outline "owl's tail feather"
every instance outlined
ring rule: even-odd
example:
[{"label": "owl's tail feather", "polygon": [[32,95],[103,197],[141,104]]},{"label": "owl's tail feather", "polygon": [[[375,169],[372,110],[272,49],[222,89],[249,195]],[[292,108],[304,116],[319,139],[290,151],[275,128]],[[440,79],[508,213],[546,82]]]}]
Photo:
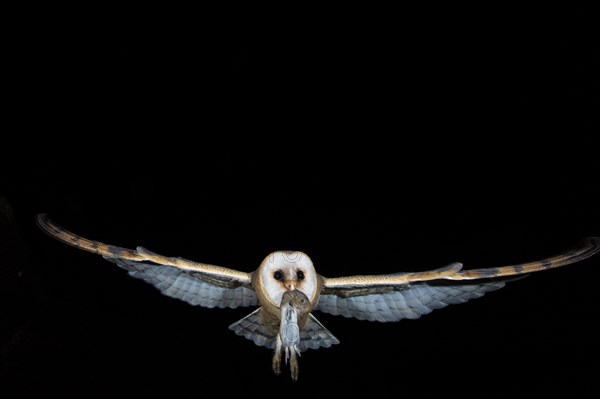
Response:
[{"label": "owl's tail feather", "polygon": [[309,314],[308,323],[305,329],[301,331],[300,336],[300,346],[299,344],[300,351],[304,351],[308,349],[318,349],[319,347],[323,347],[327,348],[340,342],[334,335],[330,332],[311,314]]},{"label": "owl's tail feather", "polygon": [[276,338],[278,331],[273,331],[263,324],[260,315],[261,308],[259,308],[247,316],[230,325],[229,329],[234,331],[238,335],[242,336],[254,342],[258,346],[262,346],[275,350]]},{"label": "owl's tail feather", "polygon": [[[258,346],[262,346],[271,349],[275,349],[278,330],[273,331],[263,324],[260,315],[260,308],[247,316],[230,325],[229,329],[233,331],[238,335],[242,336],[252,341]],[[339,344],[339,340],[330,332],[311,314],[309,314],[308,322],[306,328],[300,332],[300,344],[298,345],[300,352],[310,349],[317,349],[321,347],[327,348],[335,344]]]}]

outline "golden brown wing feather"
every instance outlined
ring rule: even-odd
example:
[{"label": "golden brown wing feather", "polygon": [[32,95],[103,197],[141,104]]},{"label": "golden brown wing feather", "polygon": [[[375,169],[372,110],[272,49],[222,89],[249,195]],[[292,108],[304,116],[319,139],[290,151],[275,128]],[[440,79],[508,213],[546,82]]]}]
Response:
[{"label": "golden brown wing feather", "polygon": [[459,262],[444,268],[421,272],[378,275],[361,275],[332,278],[324,278],[324,291],[335,289],[354,289],[362,287],[367,288],[398,286],[419,282],[438,280],[464,280],[487,279],[517,276],[564,266],[586,259],[600,251],[600,237],[589,237],[573,248],[558,255],[540,260],[526,263],[488,268],[483,268],[468,270],[461,270],[462,266]]},{"label": "golden brown wing feather", "polygon": [[439,269],[415,273],[403,273],[384,275],[353,276],[324,279],[324,287],[314,309],[327,313],[366,320],[385,322],[393,322],[405,319],[415,319],[434,310],[480,297],[486,293],[504,287],[505,283],[525,276],[530,273],[554,268],[580,261],[600,251],[600,238],[588,238],[576,247],[559,255],[542,260],[521,264],[461,271],[461,263],[455,263]]},{"label": "golden brown wing feather", "polygon": [[201,276],[204,281],[217,283],[221,282],[225,283],[230,282],[240,285],[245,285],[249,286],[251,283],[251,273],[244,272],[225,267],[195,262],[183,258],[175,257],[168,257],[154,253],[142,247],[138,247],[134,250],[106,244],[101,242],[87,239],[79,236],[59,226],[50,220],[46,214],[38,214],[36,218],[37,225],[45,232],[54,238],[64,243],[85,251],[100,255],[108,259],[117,259],[136,262],[151,262],[158,265],[171,266],[179,269],[197,273],[196,276]]}]

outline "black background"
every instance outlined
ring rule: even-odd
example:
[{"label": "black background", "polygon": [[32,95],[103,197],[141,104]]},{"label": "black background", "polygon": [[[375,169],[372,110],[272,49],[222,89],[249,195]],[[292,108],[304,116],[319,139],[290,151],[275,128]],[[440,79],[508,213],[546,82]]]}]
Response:
[{"label": "black background", "polygon": [[141,245],[157,252],[252,272],[271,250],[298,249],[310,255],[319,273],[328,276],[426,270],[459,260],[468,268],[501,266],[555,255],[587,236],[600,235],[600,193],[595,96],[598,55],[589,9],[573,8],[433,9],[300,11],[258,21],[243,13],[181,12],[170,14],[121,11],[46,18],[43,12],[14,31],[11,83],[17,84],[8,109],[15,122],[2,141],[2,205],[2,387],[16,397],[54,393],[76,397],[106,397],[121,394],[205,394],[210,387],[232,394],[391,396],[433,397],[441,394],[483,398],[555,393],[584,397],[597,396],[599,315],[597,305],[598,257],[573,266],[533,275],[475,301],[437,311],[418,320],[381,324],[316,313],[317,318],[342,341],[337,347],[304,353],[300,360],[300,381],[292,383],[287,373],[276,377],[270,369],[271,352],[234,335],[227,327],[253,309],[202,309],[164,296],[99,257],[70,248],[42,234],[34,224],[34,214],[45,211],[60,225],[85,237],[129,248]]}]

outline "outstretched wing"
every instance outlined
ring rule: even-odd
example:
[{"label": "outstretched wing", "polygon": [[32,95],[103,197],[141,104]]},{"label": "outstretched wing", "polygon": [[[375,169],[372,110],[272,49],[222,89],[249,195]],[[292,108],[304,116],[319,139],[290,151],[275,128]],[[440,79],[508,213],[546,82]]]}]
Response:
[{"label": "outstretched wing", "polygon": [[487,292],[502,288],[506,282],[514,280],[533,272],[551,269],[580,261],[600,251],[600,238],[592,237],[585,240],[578,246],[557,256],[534,262],[499,267],[468,270],[462,270],[462,263],[453,263],[443,268],[423,272],[374,275],[351,276],[336,278],[324,278],[324,285],[315,309],[327,313],[366,320],[385,322],[392,322],[407,318],[415,319],[436,309],[442,308],[450,304],[464,303],[470,299],[481,297]]},{"label": "outstretched wing", "polygon": [[181,258],[166,257],[152,252],[142,247],[133,250],[105,244],[78,236],[62,228],[51,221],[46,214],[39,214],[36,218],[37,225],[49,235],[67,244],[86,251],[101,255],[109,261],[128,271],[131,276],[145,281],[153,285],[166,295],[175,298],[183,300],[193,305],[198,305],[206,307],[235,308],[241,306],[253,306],[258,305],[258,299],[251,285],[251,274],[224,267],[200,263]]}]

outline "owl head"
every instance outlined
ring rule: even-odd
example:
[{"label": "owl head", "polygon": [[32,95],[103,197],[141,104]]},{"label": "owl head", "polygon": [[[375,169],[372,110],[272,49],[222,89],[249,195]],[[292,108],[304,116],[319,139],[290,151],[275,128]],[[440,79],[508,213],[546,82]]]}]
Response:
[{"label": "owl head", "polygon": [[263,260],[258,270],[258,275],[262,284],[258,285],[264,288],[263,296],[274,306],[279,307],[282,299],[284,292],[289,291],[298,290],[305,294],[312,304],[315,302],[318,296],[318,277],[312,262],[310,258],[304,253],[300,251],[278,251],[270,254]]}]

